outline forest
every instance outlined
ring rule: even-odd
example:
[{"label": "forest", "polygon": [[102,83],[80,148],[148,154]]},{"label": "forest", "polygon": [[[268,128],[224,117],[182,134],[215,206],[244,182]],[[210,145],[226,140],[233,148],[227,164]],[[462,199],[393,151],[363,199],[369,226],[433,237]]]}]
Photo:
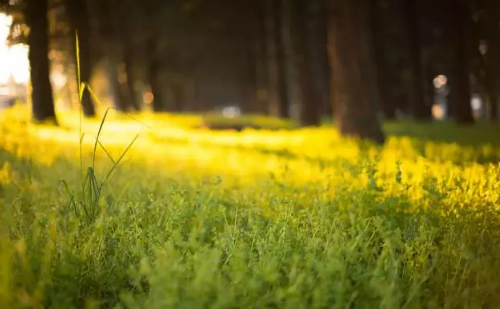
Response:
[{"label": "forest", "polygon": [[[0,308],[455,308],[500,308],[500,59],[500,0],[191,0],[0,0],[0,41],[4,25],[5,42],[0,42],[0,91],[9,83],[22,90],[14,95],[0,93]],[[27,75],[26,83],[14,80],[15,70]],[[18,46],[27,52],[15,59],[10,52]]]},{"label": "forest", "polygon": [[[482,99],[482,118],[498,120],[498,61],[495,56],[500,41],[498,30],[500,5],[492,0],[429,1],[399,0],[372,1],[360,0],[351,2],[318,0],[308,1],[253,0],[231,1],[169,1],[161,4],[154,2],[82,0],[4,1],[3,9],[13,17],[9,38],[9,44],[27,44],[30,49],[29,59],[32,72],[32,107],[34,120],[41,121],[56,117],[50,81],[50,62],[64,65],[64,73],[75,81],[70,91],[78,92],[79,83],[89,85],[98,66],[105,71],[111,105],[119,111],[136,112],[148,109],[157,112],[202,112],[227,104],[237,105],[243,112],[292,119],[302,126],[319,125],[324,117],[338,119],[341,132],[381,141],[382,137],[379,127],[380,118],[392,120],[399,115],[418,121],[430,121],[437,91],[445,91],[446,105],[442,112],[460,124],[469,124],[475,121],[471,100],[475,94]],[[81,103],[85,117],[96,117],[96,103],[88,91],[84,91]],[[437,88],[434,80],[443,76],[446,84]],[[155,99],[144,101],[144,93],[149,91]],[[78,57],[75,48],[78,37]]]}]

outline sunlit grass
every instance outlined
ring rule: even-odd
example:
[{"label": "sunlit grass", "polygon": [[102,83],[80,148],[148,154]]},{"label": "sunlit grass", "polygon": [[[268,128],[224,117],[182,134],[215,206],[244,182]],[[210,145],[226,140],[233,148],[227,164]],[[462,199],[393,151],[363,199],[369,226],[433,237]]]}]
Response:
[{"label": "sunlit grass", "polygon": [[[448,125],[387,124],[389,129],[411,131],[408,136],[390,137],[383,148],[340,138],[333,127],[280,130],[213,131],[195,128],[203,117],[167,115],[133,115],[138,121],[109,113],[100,133],[101,120],[83,120],[84,139],[80,142],[78,114],[59,115],[61,127],[33,126],[22,109],[2,113],[0,124],[0,308],[110,308],[118,305],[124,308],[492,308],[499,307],[500,237],[500,149],[493,139],[490,144],[473,145],[449,130],[444,143],[427,141],[425,135],[438,132]],[[99,184],[145,124],[145,128],[103,189],[96,205],[102,210],[90,221],[77,205],[81,181],[79,151],[82,146],[83,167],[91,166]],[[487,126],[468,130],[469,137],[484,138]],[[95,138],[98,134],[108,154],[98,148],[94,160]]]}]

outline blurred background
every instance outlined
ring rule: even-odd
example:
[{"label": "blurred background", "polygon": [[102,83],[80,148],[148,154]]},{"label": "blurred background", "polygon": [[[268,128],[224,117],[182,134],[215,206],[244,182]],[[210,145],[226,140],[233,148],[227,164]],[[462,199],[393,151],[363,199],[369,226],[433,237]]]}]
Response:
[{"label": "blurred background", "polygon": [[[338,105],[335,101],[334,57],[336,29],[344,35],[349,32],[336,27],[341,22],[328,0],[246,0],[236,1],[220,0],[124,1],[106,0],[2,0],[0,17],[0,100],[2,108],[18,103],[29,103],[34,77],[40,94],[36,96],[33,111],[35,119],[43,120],[52,114],[51,110],[61,111],[79,109],[78,80],[89,84],[99,100],[94,100],[87,91],[82,99],[85,115],[91,117],[98,111],[111,106],[121,111],[133,112],[146,111],[177,113],[196,113],[212,111],[227,117],[236,117],[242,114],[257,114],[294,120],[302,125],[316,125],[337,115]],[[451,119],[464,123],[479,119],[497,120],[500,65],[500,5],[495,0],[383,0],[359,1],[362,20],[353,19],[352,25],[364,26],[364,34],[368,35],[374,75],[348,87],[354,92],[369,88],[377,116],[386,119],[440,120]],[[43,67],[30,77],[30,47],[33,52],[31,61],[42,63],[44,55],[48,54],[50,83],[44,83]],[[77,67],[76,32],[79,38],[78,49],[80,72]],[[344,6],[340,11],[353,5],[346,1],[336,1]],[[355,54],[357,45],[343,47]],[[360,31],[352,37],[361,38]]]}]

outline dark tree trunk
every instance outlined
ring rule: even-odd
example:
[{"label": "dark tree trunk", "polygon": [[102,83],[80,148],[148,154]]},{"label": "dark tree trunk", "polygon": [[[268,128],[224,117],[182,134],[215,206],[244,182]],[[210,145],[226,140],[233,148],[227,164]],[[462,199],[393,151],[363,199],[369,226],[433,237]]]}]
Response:
[{"label": "dark tree trunk", "polygon": [[320,113],[320,95],[314,85],[314,70],[312,58],[311,56],[318,47],[308,41],[307,37],[312,37],[317,30],[318,6],[320,6],[319,0],[311,0],[305,1],[299,0],[296,7],[295,18],[293,23],[295,36],[294,44],[295,58],[299,78],[298,83],[300,87],[300,102],[299,123],[304,126],[314,126],[319,124],[320,120],[319,111]]},{"label": "dark tree trunk", "polygon": [[[492,94],[489,98],[489,105],[490,103],[489,112],[489,117],[488,115],[489,120],[494,121],[498,121],[499,119],[499,97],[498,93],[494,93],[494,92],[490,90],[489,93]],[[497,84],[495,86],[499,84],[497,82]],[[495,89],[497,92],[496,88]]]},{"label": "dark tree trunk", "polygon": [[387,64],[386,57],[387,47],[385,43],[386,40],[383,21],[385,16],[382,16],[382,12],[380,8],[380,1],[374,0],[371,3],[371,26],[373,35],[372,36],[374,52],[374,56],[376,61],[376,73],[378,90],[380,94],[381,106],[386,119],[395,119],[397,106],[395,99],[391,94],[390,77],[391,79],[390,72],[391,73]]},{"label": "dark tree trunk", "polygon": [[484,23],[486,41],[487,43],[487,50],[484,56],[486,76],[486,88],[488,95],[489,106],[488,114],[488,118],[493,121],[497,121],[499,116],[498,111],[500,99],[500,92],[499,88],[500,84],[500,59],[498,56],[500,53],[500,29],[498,25],[500,22],[500,3],[496,0],[487,0],[485,4],[485,8],[488,14]]},{"label": "dark tree trunk", "polygon": [[293,29],[294,15],[294,6],[297,0],[280,0],[281,10],[281,23],[280,27],[283,45],[284,61],[284,69],[285,73],[284,77],[286,85],[288,107],[287,108],[288,113],[291,118],[298,119],[300,111],[300,103],[301,99],[299,90],[300,86],[298,83],[298,72],[295,59],[294,43],[296,32],[295,34]]},{"label": "dark tree trunk", "polygon": [[456,122],[460,124],[470,124],[474,122],[471,105],[471,93],[469,65],[470,59],[469,55],[468,34],[471,16],[468,8],[468,4],[466,0],[458,0],[450,4],[453,24],[453,35],[454,49],[456,53],[456,60],[451,69],[453,71],[449,80],[450,88],[450,103],[453,107],[452,113]]},{"label": "dark tree trunk", "polygon": [[156,60],[157,61],[151,61],[148,73],[148,78],[151,90],[153,94],[154,98],[152,103],[153,111],[157,112],[161,112],[166,111],[164,104],[163,91],[160,79],[160,71],[158,66],[156,64],[160,61]]},{"label": "dark tree trunk", "polygon": [[283,56],[281,40],[280,26],[280,15],[281,13],[279,0],[270,0],[264,1],[265,9],[265,23],[267,66],[268,97],[269,111],[270,114],[278,117],[287,117],[286,99],[284,95],[286,92],[283,73]]},{"label": "dark tree trunk", "polygon": [[49,46],[48,0],[31,0],[26,1],[25,14],[27,22],[31,29],[28,39],[29,51],[28,55],[30,65],[32,93],[32,108],[34,121],[41,122],[51,121],[57,124],[51,83],[49,78],[50,74],[50,62],[48,58]]},{"label": "dark tree trunk", "polygon": [[430,120],[432,118],[431,107],[428,100],[425,99],[424,90],[424,84],[426,81],[423,76],[422,49],[422,45],[420,29],[420,9],[418,5],[418,0],[406,0],[406,16],[409,41],[409,48],[412,74],[411,78],[410,95],[410,111],[414,119],[422,121]]},{"label": "dark tree trunk", "polygon": [[289,104],[287,84],[286,75],[286,65],[285,50],[283,32],[283,9],[282,0],[274,0],[274,12],[275,14],[274,21],[276,32],[277,55],[278,73],[278,82],[279,104],[279,112],[282,118],[289,118]]},{"label": "dark tree trunk", "polygon": [[[127,28],[123,20],[127,18],[123,13],[123,8],[115,1],[97,1],[77,0],[78,1],[84,1],[90,5],[95,5],[90,7],[97,20],[99,31],[96,33],[99,38],[99,45],[94,46],[93,51],[99,50],[100,54],[107,59],[107,65],[106,72],[108,76],[109,88],[111,94],[113,98],[113,105],[116,110],[123,112],[129,112],[133,107],[133,98],[127,84],[128,80],[127,71],[127,53],[129,53],[128,37],[124,39],[127,35],[130,36],[130,32]],[[77,16],[80,12],[74,12]],[[67,0],[69,3],[73,0]]]},{"label": "dark tree trunk", "polygon": [[242,96],[243,106],[247,108],[244,109],[252,113],[265,113],[265,109],[262,109],[262,104],[260,104],[258,96],[258,69],[259,61],[257,58],[256,50],[255,46],[260,44],[258,42],[258,37],[255,36],[255,33],[252,33],[252,39],[241,43],[244,50],[246,60],[244,65],[244,69],[242,87]]},{"label": "dark tree trunk", "polygon": [[175,99],[177,103],[178,109],[180,111],[186,111],[185,107],[186,107],[187,100],[186,93],[185,88],[186,90],[186,84],[183,82],[178,83],[174,88],[174,93]]},{"label": "dark tree trunk", "polygon": [[327,45],[327,21],[326,0],[315,0],[311,1],[310,12],[312,20],[308,35],[309,39],[309,43],[313,48],[310,49],[309,55],[309,59],[312,69],[312,73],[314,90],[318,98],[319,116],[326,116],[330,117],[332,113],[329,94],[329,67]]},{"label": "dark tree trunk", "polygon": [[171,78],[169,81],[169,86],[168,88],[170,97],[168,101],[170,105],[168,109],[169,112],[180,112],[183,110],[184,102],[182,87],[179,82]]},{"label": "dark tree trunk", "polygon": [[203,75],[198,71],[200,70],[195,70],[193,74],[193,78],[192,85],[193,96],[195,103],[196,111],[205,111],[207,107],[206,106],[206,102],[203,98],[200,92],[200,80],[202,79],[201,75]]},{"label": "dark tree trunk", "polygon": [[141,111],[142,107],[138,100],[137,94],[135,90],[135,79],[133,63],[133,56],[132,45],[127,45],[129,46],[126,51],[124,51],[125,55],[124,56],[124,67],[126,78],[126,83],[121,87],[125,87],[124,91],[129,98],[130,106],[134,111]]},{"label": "dark tree trunk", "polygon": [[121,56],[121,50],[118,50],[110,56],[110,64],[108,70],[109,82],[111,86],[114,99],[114,105],[117,110],[124,112],[129,112],[133,109],[137,110],[134,106],[135,95],[132,89],[129,84],[129,77],[127,74],[127,67],[125,62],[120,62],[126,58]]},{"label": "dark tree trunk", "polygon": [[[498,121],[499,117],[499,92],[498,87],[500,84],[500,80],[496,74],[499,74],[498,71],[492,72],[489,69],[487,74],[488,74],[486,83],[486,89],[487,87],[489,109],[488,112],[488,119],[492,121]],[[500,70],[500,65],[496,67]],[[498,61],[497,59],[493,61]],[[497,51],[500,52],[500,49]]]},{"label": "dark tree trunk", "polygon": [[[122,62],[121,65],[121,77],[120,84],[123,95],[126,99],[127,108],[136,111],[140,111],[142,107],[138,100],[137,94],[135,90],[135,80],[136,82],[135,73],[134,60],[138,58],[137,51],[134,42],[134,25],[130,24],[133,20],[133,13],[129,10],[133,9],[124,2],[121,7],[117,8],[118,12],[117,16],[119,18],[115,19],[114,26],[117,30],[116,34],[119,47],[119,54]],[[120,17],[129,20],[129,22],[124,22],[120,20]]]},{"label": "dark tree trunk", "polygon": [[[91,37],[90,14],[86,0],[66,0],[66,7],[69,17],[70,22],[75,34],[78,34],[78,56],[75,52],[75,57],[79,57],[78,61],[80,66],[80,72],[77,71],[77,81],[89,85],[92,73],[92,56]],[[84,91],[82,96],[81,103],[83,112],[86,117],[95,117],[96,115],[94,105],[89,91]]]},{"label": "dark tree trunk", "polygon": [[500,79],[498,75],[498,71],[500,68],[499,61],[496,56],[500,51],[500,49],[496,46],[494,46],[498,44],[493,41],[489,41],[487,54],[482,57],[481,62],[481,69],[484,70],[483,87],[484,91],[483,100],[486,104],[486,116],[489,120],[494,121],[498,120],[498,110],[499,94],[498,85],[500,85]]},{"label": "dark tree trunk", "polygon": [[266,32],[264,3],[257,6],[258,10],[256,14],[256,18],[257,22],[255,38],[255,44],[253,44],[253,53],[255,61],[254,66],[255,70],[256,100],[256,109],[265,113],[272,112],[269,108],[269,101],[267,67],[266,41],[267,37]]},{"label": "dark tree trunk", "polygon": [[[80,36],[80,82],[88,85],[90,82],[92,72],[92,68],[89,42],[83,37],[85,36]],[[90,118],[96,116],[95,108],[89,91],[85,90],[82,95],[81,103],[83,112],[85,116]]]},{"label": "dark tree trunk", "polygon": [[158,47],[158,43],[156,42],[156,38],[152,37],[149,41],[149,45],[150,61],[147,76],[150,87],[153,94],[154,98],[152,103],[153,111],[158,112],[162,112],[166,111],[166,106],[164,100],[163,90],[163,86],[161,80],[161,76],[162,62],[159,54]]},{"label": "dark tree trunk", "polygon": [[381,89],[382,104],[382,108],[385,120],[395,120],[397,115],[396,110],[397,112],[397,105],[393,98],[385,93],[383,93],[387,90],[383,90]]},{"label": "dark tree trunk", "polygon": [[378,111],[377,102],[373,98],[375,94],[373,85],[375,76],[373,51],[369,25],[369,5],[368,0],[329,0],[329,37],[328,44],[332,70],[332,84],[333,100],[336,105],[339,130],[342,136],[351,136],[363,139],[368,139],[381,144],[386,140],[377,116]]},{"label": "dark tree trunk", "polygon": [[114,106],[116,110],[123,112],[128,112],[130,106],[127,94],[124,93],[122,85],[123,81],[123,74],[121,69],[121,65],[113,55],[108,58],[109,61],[107,71],[110,88],[113,98]]},{"label": "dark tree trunk", "polygon": [[281,117],[281,112],[279,106],[279,93],[278,89],[279,77],[278,72],[277,49],[276,32],[274,18],[275,18],[274,5],[275,0],[264,1],[265,9],[265,23],[267,66],[268,95],[269,113],[274,116]]}]

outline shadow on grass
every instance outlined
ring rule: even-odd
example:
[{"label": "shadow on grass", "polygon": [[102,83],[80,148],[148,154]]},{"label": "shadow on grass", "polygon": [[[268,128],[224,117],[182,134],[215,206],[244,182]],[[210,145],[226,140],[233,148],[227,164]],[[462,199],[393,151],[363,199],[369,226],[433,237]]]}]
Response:
[{"label": "shadow on grass", "polygon": [[240,132],[246,129],[263,130],[283,130],[281,129],[289,130],[297,128],[297,124],[291,120],[258,115],[244,115],[231,118],[227,118],[220,115],[207,114],[203,116],[201,125],[194,127],[197,128],[206,128],[212,130],[230,130]]},{"label": "shadow on grass", "polygon": [[[432,160],[451,160],[454,164],[461,165],[472,163],[484,164],[500,162],[500,124],[480,122],[472,126],[458,126],[451,122],[434,122],[425,124],[407,121],[384,122],[384,130],[388,137],[407,137],[412,139],[411,143],[416,151],[422,156]],[[256,122],[257,117],[250,116],[233,119],[227,119],[212,117],[209,122],[205,125],[205,129],[214,130],[225,130],[241,132],[247,129],[260,129],[269,131],[276,130],[292,130],[297,127],[291,122],[282,121],[271,118],[262,117]],[[231,150],[237,150],[276,156],[289,159],[298,159],[322,166],[332,166],[339,162],[334,158],[320,158],[301,155],[285,149],[272,149],[262,146],[225,145],[217,144],[216,147]],[[184,144],[190,141],[173,137],[159,137],[152,133],[152,140],[163,143]],[[364,153],[368,151],[370,147],[365,143],[359,142],[360,150]],[[216,145],[209,141],[197,141],[203,145],[211,147]],[[334,127],[334,123],[330,121],[324,121],[322,127]],[[445,147],[447,151],[439,149]],[[272,124],[266,127],[267,122]],[[490,150],[486,150],[489,146]]]},{"label": "shadow on grass", "polygon": [[459,126],[452,122],[434,122],[425,124],[408,121],[395,121],[384,123],[384,130],[388,136],[409,137],[417,139],[422,142],[435,141],[433,142],[454,143],[463,146],[471,146],[475,147],[479,146],[488,145],[496,146],[500,147],[500,123],[479,122],[471,126]]},{"label": "shadow on grass", "polygon": [[[463,146],[471,146],[475,147],[485,145],[500,146],[500,123],[494,123],[481,121],[471,126],[461,126],[449,121],[438,121],[426,123],[420,123],[409,121],[390,121],[383,124],[385,133],[389,136],[404,137],[409,137],[417,140],[423,143],[431,141],[445,143],[453,143]],[[240,132],[246,129],[263,130],[290,130],[297,129],[299,126],[293,121],[255,115],[242,116],[233,118],[227,118],[212,115],[204,117],[202,125],[195,128],[204,128],[217,131],[222,130],[227,130]],[[321,126],[334,127],[336,122],[330,120],[323,120]]]}]

